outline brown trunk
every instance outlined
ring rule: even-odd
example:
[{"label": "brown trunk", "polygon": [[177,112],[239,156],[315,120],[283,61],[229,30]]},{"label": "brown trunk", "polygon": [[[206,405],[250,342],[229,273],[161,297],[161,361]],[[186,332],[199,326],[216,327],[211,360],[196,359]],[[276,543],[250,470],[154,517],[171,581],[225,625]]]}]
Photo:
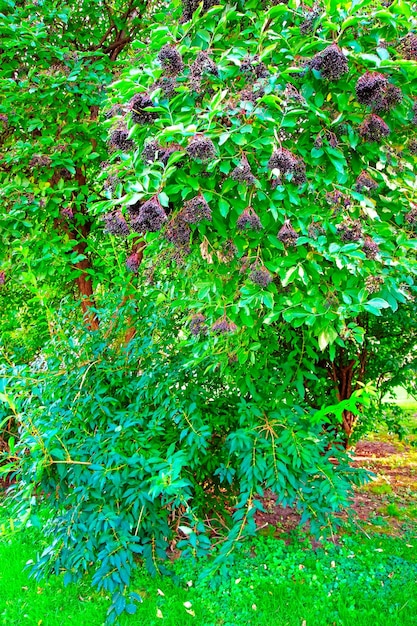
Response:
[{"label": "brown trunk", "polygon": [[[73,250],[84,257],[74,265],[81,272],[76,281],[81,298],[81,304],[84,315],[84,318],[89,329],[96,330],[99,328],[99,321],[96,313],[92,311],[96,306],[93,294],[93,284],[88,270],[92,269],[91,263],[87,255],[87,241],[91,228],[91,223],[87,220],[75,231],[65,225],[65,229],[68,235],[74,242]],[[80,168],[76,168],[75,179],[80,187],[86,184],[86,179],[84,174]],[[78,240],[81,235],[82,239]]]},{"label": "brown trunk", "polygon": [[[355,360],[351,359],[346,365],[340,365],[332,364],[332,377],[336,385],[337,397],[339,401],[347,400],[351,397],[353,390],[352,382],[353,380]],[[342,425],[344,433],[344,442],[345,448],[347,448],[355,425],[356,417],[350,410],[344,410],[342,416]]]}]

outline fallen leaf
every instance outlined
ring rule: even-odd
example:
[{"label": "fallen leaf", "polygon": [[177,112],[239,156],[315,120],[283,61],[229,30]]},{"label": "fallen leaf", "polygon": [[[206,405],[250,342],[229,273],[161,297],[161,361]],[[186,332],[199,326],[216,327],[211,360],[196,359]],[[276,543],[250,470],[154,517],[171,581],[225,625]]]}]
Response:
[{"label": "fallen leaf", "polygon": [[186,608],[186,612],[192,616],[195,617],[195,612],[193,610],[187,609]]},{"label": "fallen leaf", "polygon": [[186,609],[190,609],[192,607],[192,603],[189,601],[184,602],[183,604]]},{"label": "fallen leaf", "polygon": [[163,615],[160,609],[158,608],[157,607],[156,616],[158,618],[163,619]]},{"label": "fallen leaf", "polygon": [[157,591],[158,595],[163,596],[165,596],[164,592],[158,588]]}]

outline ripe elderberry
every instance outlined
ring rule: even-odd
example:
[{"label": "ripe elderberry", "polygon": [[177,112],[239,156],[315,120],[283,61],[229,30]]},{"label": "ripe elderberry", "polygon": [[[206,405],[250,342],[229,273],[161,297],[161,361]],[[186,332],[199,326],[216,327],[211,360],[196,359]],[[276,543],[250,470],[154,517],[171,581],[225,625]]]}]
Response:
[{"label": "ripe elderberry", "polygon": [[[284,148],[279,148],[273,152],[269,160],[268,165],[269,169],[279,169],[281,176],[292,175],[292,181],[295,184],[300,185],[306,182],[305,165],[302,159],[296,156],[288,150]],[[280,176],[276,184],[283,184]]]},{"label": "ripe elderberry", "polygon": [[165,44],[161,49],[158,54],[158,59],[161,64],[165,74],[170,77],[176,76],[183,71],[184,65],[181,55],[175,47],[168,44]]},{"label": "ripe elderberry", "polygon": [[262,265],[255,264],[251,266],[251,271],[249,275],[249,279],[255,284],[259,286],[264,288],[268,286],[272,282],[273,278],[272,274]]},{"label": "ripe elderberry", "polygon": [[180,246],[185,246],[189,244],[191,234],[191,230],[188,224],[184,221],[183,216],[181,212],[171,219],[167,225],[166,229],[165,234],[166,239],[175,245]]},{"label": "ripe elderberry", "polygon": [[281,228],[278,233],[277,238],[286,246],[295,246],[297,242],[298,238],[298,234],[296,232],[293,228],[289,220],[286,220]]},{"label": "ripe elderberry", "polygon": [[349,242],[358,241],[362,236],[362,228],[360,222],[357,220],[352,220],[351,218],[347,218],[346,220],[337,226],[341,239],[345,242]]},{"label": "ripe elderberry", "polygon": [[132,272],[137,274],[140,264],[141,261],[139,253],[135,252],[128,256],[126,260],[126,267]]},{"label": "ripe elderberry", "polygon": [[205,163],[211,161],[215,158],[216,154],[215,148],[213,142],[208,138],[201,134],[196,134],[191,140],[187,148],[187,152],[192,159],[198,161]]},{"label": "ripe elderberry", "polygon": [[202,334],[205,335],[207,331],[206,319],[204,315],[200,313],[193,315],[190,321],[189,328],[192,335],[197,336]]},{"label": "ripe elderberry", "polygon": [[125,123],[121,122],[110,134],[109,139],[109,144],[114,148],[126,153],[134,149],[134,144],[133,140],[129,139],[128,136],[129,133]]},{"label": "ripe elderberry", "polygon": [[342,75],[348,72],[348,63],[345,56],[339,47],[335,44],[332,44],[316,55],[315,55],[309,64],[311,68],[320,71],[322,77],[330,81],[338,80]]},{"label": "ripe elderberry", "polygon": [[236,224],[237,230],[242,231],[248,230],[250,229],[258,231],[262,230],[263,227],[259,217],[252,207],[247,207],[239,216]]},{"label": "ripe elderberry", "polygon": [[365,254],[368,259],[375,259],[377,256],[379,252],[379,248],[378,244],[370,237],[368,235],[365,239],[363,246],[363,250]]},{"label": "ripe elderberry", "polygon": [[129,227],[123,215],[120,210],[116,210],[111,212],[104,215],[103,219],[105,223],[105,230],[109,233],[118,236],[126,237],[130,233]]},{"label": "ripe elderberry", "polygon": [[133,230],[140,233],[145,232],[156,232],[160,230],[167,218],[166,214],[159,202],[157,198],[154,197],[147,201],[138,208],[136,204],[128,208],[131,215],[130,223]]},{"label": "ripe elderberry", "polygon": [[132,121],[137,124],[143,125],[150,124],[155,120],[157,116],[155,112],[149,111],[144,110],[155,105],[150,98],[146,93],[142,92],[132,97],[129,103],[131,114]]},{"label": "ripe elderberry", "polygon": [[355,189],[358,193],[369,192],[374,190],[378,188],[378,183],[369,175],[364,171],[362,171],[356,180],[355,185]]},{"label": "ripe elderberry", "polygon": [[256,178],[253,176],[248,160],[244,155],[240,163],[231,173],[231,178],[237,181],[242,183],[253,184],[256,182]]},{"label": "ripe elderberry", "polygon": [[370,114],[372,115],[367,116],[360,126],[359,129],[359,133],[364,140],[369,142],[373,142],[381,140],[384,137],[390,134],[390,130],[386,123],[378,116],[374,114]]},{"label": "ripe elderberry", "polygon": [[211,330],[216,334],[220,334],[231,333],[236,332],[237,328],[236,324],[230,321],[226,316],[222,316],[212,325]]},{"label": "ripe elderberry", "polygon": [[195,224],[199,223],[205,219],[211,221],[212,217],[212,212],[209,205],[201,194],[185,202],[184,207],[182,213],[182,219],[186,222],[191,224]]}]

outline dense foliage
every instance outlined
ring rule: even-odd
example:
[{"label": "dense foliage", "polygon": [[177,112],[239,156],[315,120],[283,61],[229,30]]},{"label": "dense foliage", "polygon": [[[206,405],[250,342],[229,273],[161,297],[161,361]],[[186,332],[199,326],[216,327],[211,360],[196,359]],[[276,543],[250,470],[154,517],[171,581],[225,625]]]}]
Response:
[{"label": "dense foliage", "polygon": [[[131,2],[110,9],[98,2],[96,28],[90,34],[86,3],[79,3],[79,15],[53,2],[5,3],[0,83],[7,97],[1,111],[5,152],[1,159],[3,264],[1,296],[34,331],[22,342],[22,324],[8,323],[1,397],[14,412],[20,428],[13,459],[21,468],[15,499],[37,503],[45,496],[54,513],[50,526],[51,546],[40,556],[37,573],[66,570],[66,581],[92,570],[95,584],[113,593],[112,616],[135,607],[126,594],[137,554],[155,573],[171,548],[200,557],[225,536],[215,566],[222,562],[242,536],[255,531],[254,517],[265,489],[275,492],[280,503],[296,506],[317,532],[330,523],[330,514],[348,501],[351,482],[359,479],[344,452],[373,383],[384,389],[414,369],[415,225],[417,218],[415,199],[417,38],[411,30],[413,7],[399,0],[388,6],[370,1],[301,5],[294,0],[269,7],[252,0],[235,6],[189,3],[160,11]],[[86,327],[67,301],[77,293],[81,294]],[[404,337],[394,352],[395,336],[404,328]]]}]

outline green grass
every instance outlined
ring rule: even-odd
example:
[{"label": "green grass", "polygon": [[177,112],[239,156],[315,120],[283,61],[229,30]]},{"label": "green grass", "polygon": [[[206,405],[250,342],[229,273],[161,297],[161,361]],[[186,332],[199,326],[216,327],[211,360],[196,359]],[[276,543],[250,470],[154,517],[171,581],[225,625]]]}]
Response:
[{"label": "green grass", "polygon": [[[304,621],[309,626],[415,626],[417,611],[417,552],[416,525],[409,526],[402,537],[376,536],[366,537],[363,533],[343,536],[341,545],[327,544],[314,552],[303,535],[294,535],[289,545],[271,536],[258,537],[233,554],[223,573],[200,581],[202,565],[179,560],[172,565],[176,582],[166,578],[153,579],[139,567],[133,588],[144,598],[135,616],[122,616],[121,626],[158,625],[237,626],[249,624],[256,626],[302,626]],[[80,626],[101,626],[104,622],[109,602],[105,595],[93,590],[87,580],[65,587],[61,576],[39,583],[29,578],[24,566],[29,559],[33,559],[43,546],[42,536],[38,530],[31,528],[13,532],[7,524],[5,511],[0,506],[0,518],[4,520],[3,536],[0,540],[0,624],[7,626],[61,626],[69,624]]]}]

